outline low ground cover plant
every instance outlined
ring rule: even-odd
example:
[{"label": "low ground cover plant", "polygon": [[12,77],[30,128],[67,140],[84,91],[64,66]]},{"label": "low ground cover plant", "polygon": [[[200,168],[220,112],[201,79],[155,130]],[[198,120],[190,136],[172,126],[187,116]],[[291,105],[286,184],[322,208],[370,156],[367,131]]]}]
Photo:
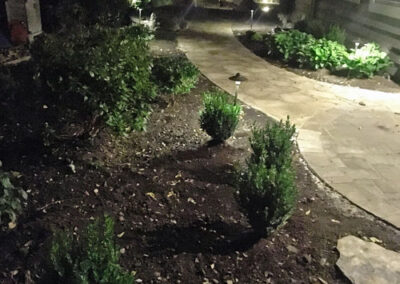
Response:
[{"label": "low ground cover plant", "polygon": [[114,222],[111,217],[106,216],[103,218],[98,218],[93,222],[89,224],[83,234],[78,237],[69,232],[57,232],[54,236],[50,251],[50,264],[52,272],[56,275],[54,276],[56,283],[77,283],[81,284],[98,283],[121,284],[129,284],[134,283],[134,277],[123,269],[119,264],[120,251],[114,242]]},{"label": "low ground cover plant", "polygon": [[343,30],[336,26],[331,26],[327,37],[323,37],[318,39],[309,34],[295,30],[283,31],[272,35],[265,38],[265,45],[268,50],[268,55],[280,58],[286,62],[301,68],[306,68],[315,70],[327,67],[330,71],[347,70],[347,75],[351,77],[371,77],[390,66],[392,62],[386,53],[382,52],[379,46],[375,43],[369,43],[358,49],[349,51],[340,41],[344,40],[345,35]]},{"label": "low ground cover plant", "polygon": [[109,126],[120,133],[143,129],[151,110],[150,104],[155,96],[155,89],[151,79],[151,58],[149,51],[148,42],[150,38],[149,32],[144,27],[132,26],[121,28],[107,28],[96,25],[90,28],[81,27],[77,33],[49,35],[35,41],[31,51],[37,70],[37,78],[41,85],[42,91],[48,93],[50,98],[57,107],[61,108],[59,113],[64,115],[68,112],[72,115],[89,113],[101,115]]},{"label": "low ground cover plant", "polygon": [[288,219],[294,207],[297,193],[295,185],[295,174],[292,164],[293,136],[295,132],[295,126],[290,124],[289,117],[286,122],[281,121],[278,123],[268,123],[265,127],[261,128],[253,127],[252,134],[250,141],[251,147],[253,152],[247,162],[246,168],[238,173],[237,184],[238,191],[237,198],[240,205],[247,217],[255,232],[261,236],[266,236],[275,230]]},{"label": "low ground cover plant", "polygon": [[227,94],[219,90],[215,90],[208,92],[203,93],[203,102],[204,108],[200,114],[200,122],[201,128],[217,142],[223,142],[232,136],[238,124],[241,110],[241,106],[232,101],[232,98]]},{"label": "low ground cover plant", "polygon": [[351,77],[360,77],[358,78],[367,77],[371,77],[380,71],[385,69],[393,64],[385,52],[382,52],[377,44],[373,43],[368,43],[361,47],[362,48],[352,49],[351,51],[347,56],[345,60],[345,64],[344,68],[348,70],[348,75]]},{"label": "low ground cover plant", "polygon": [[12,229],[16,226],[18,217],[22,212],[25,203],[28,197],[27,193],[21,188],[13,185],[12,180],[15,175],[9,172],[6,172],[1,169],[1,160],[0,162],[0,230],[5,230]]},{"label": "low ground cover plant", "polygon": [[152,76],[153,80],[157,85],[160,91],[162,92],[174,94],[184,94],[188,93],[191,89],[195,87],[199,77],[199,71],[186,57],[182,56],[178,56],[164,56],[155,58],[154,61],[152,71]]}]

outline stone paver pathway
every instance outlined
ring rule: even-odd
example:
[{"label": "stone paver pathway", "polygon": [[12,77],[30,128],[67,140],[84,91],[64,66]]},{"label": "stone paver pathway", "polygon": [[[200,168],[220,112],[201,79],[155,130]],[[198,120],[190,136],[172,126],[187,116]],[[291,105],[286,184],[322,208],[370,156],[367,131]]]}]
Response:
[{"label": "stone paver pathway", "polygon": [[400,94],[383,93],[322,83],[294,74],[265,62],[240,44],[234,37],[232,31],[232,22],[227,20],[204,20],[198,21],[194,20],[190,21],[188,30],[178,36],[178,47],[185,52],[190,60],[199,67],[202,73],[217,85],[233,94],[235,85],[227,78],[238,72],[250,79],[241,86],[239,98],[244,102],[277,119],[285,119],[288,114],[299,130],[298,142],[301,151],[311,167],[316,173],[336,190],[361,207],[400,228]]},{"label": "stone paver pathway", "polygon": [[338,240],[338,245],[337,247],[340,254],[340,258],[337,262],[338,266],[351,282],[357,284],[400,284],[400,254],[396,252],[388,250],[374,243],[364,241],[354,236],[347,236]]}]

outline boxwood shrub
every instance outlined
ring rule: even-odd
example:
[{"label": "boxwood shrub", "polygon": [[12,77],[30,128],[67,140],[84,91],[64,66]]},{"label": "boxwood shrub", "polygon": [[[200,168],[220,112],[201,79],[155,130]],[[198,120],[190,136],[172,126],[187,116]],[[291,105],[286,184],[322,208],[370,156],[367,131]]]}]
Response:
[{"label": "boxwood shrub", "polygon": [[255,232],[261,236],[266,236],[275,230],[289,218],[294,207],[297,193],[295,185],[295,174],[292,165],[292,151],[293,145],[292,138],[295,132],[295,126],[290,124],[289,118],[285,123],[281,121],[278,123],[267,123],[266,127],[260,128],[254,127],[252,133],[250,140],[251,147],[253,152],[247,162],[247,167],[238,174],[237,184],[238,190],[237,198],[241,207],[246,215]]},{"label": "boxwood shrub", "polygon": [[209,135],[213,138],[215,142],[222,142],[226,140],[233,135],[238,123],[241,110],[241,106],[231,102],[231,97],[222,91],[218,90],[215,90],[210,92],[205,92],[203,95],[203,100],[204,108],[200,114],[200,124],[202,129]]},{"label": "boxwood shrub", "polygon": [[143,129],[147,118],[151,110],[150,103],[155,96],[155,89],[151,80],[151,58],[148,47],[149,33],[144,27],[131,26],[123,28],[105,28],[97,25],[89,28],[82,27],[80,31],[76,33],[56,35],[47,35],[35,41],[31,51],[37,70],[37,77],[44,91],[48,93],[56,105],[61,108],[60,112],[61,116],[67,108],[79,113],[97,113],[103,116],[107,124],[120,133],[128,132],[133,129],[138,130]]}]

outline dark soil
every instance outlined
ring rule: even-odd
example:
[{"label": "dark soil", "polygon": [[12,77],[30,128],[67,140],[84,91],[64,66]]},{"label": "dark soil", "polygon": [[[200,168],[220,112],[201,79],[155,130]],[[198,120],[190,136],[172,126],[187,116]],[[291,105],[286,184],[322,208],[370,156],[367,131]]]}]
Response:
[{"label": "dark soil", "polygon": [[[0,283],[49,283],[45,269],[48,258],[48,249],[53,229],[72,230],[78,234],[90,220],[107,212],[116,219],[116,234],[125,233],[115,241],[125,251],[121,256],[121,264],[130,271],[136,271],[136,282],[149,283],[326,283],[350,283],[335,266],[338,256],[336,245],[338,238],[351,234],[361,237],[377,237],[388,249],[399,249],[399,232],[360,210],[322,184],[307,168],[300,155],[296,151],[294,165],[297,173],[298,201],[292,217],[279,231],[265,239],[255,238],[245,217],[235,201],[233,180],[235,168],[242,165],[250,153],[248,139],[253,121],[263,125],[270,118],[244,105],[244,114],[235,136],[222,145],[210,146],[208,137],[200,130],[198,121],[202,92],[215,86],[202,76],[197,87],[189,94],[174,97],[161,96],[156,104],[146,132],[132,134],[125,137],[116,137],[106,129],[101,129],[96,137],[55,144],[47,148],[40,142],[38,130],[46,118],[41,102],[33,103],[34,99],[9,98],[0,104],[0,117],[4,122],[0,127],[0,154],[5,170],[19,171],[23,176],[16,182],[29,191],[29,204],[16,229],[6,233],[0,233]],[[173,39],[164,39],[163,46],[174,47]]]},{"label": "dark soil", "polygon": [[371,78],[360,79],[358,78],[348,78],[344,76],[340,76],[333,74],[328,69],[311,70],[303,69],[294,67],[279,60],[271,57],[267,55],[267,51],[265,45],[261,42],[249,40],[245,35],[239,32],[234,32],[240,42],[247,48],[270,63],[294,73],[303,76],[323,82],[347,86],[357,87],[365,89],[387,92],[400,93],[400,86],[393,81],[382,76],[377,75]]}]

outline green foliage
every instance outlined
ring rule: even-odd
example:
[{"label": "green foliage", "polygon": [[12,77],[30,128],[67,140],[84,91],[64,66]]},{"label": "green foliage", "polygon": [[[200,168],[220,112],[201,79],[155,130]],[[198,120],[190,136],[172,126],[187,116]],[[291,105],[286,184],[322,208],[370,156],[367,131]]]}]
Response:
[{"label": "green foliage", "polygon": [[58,4],[58,20],[60,24],[70,28],[76,26],[84,25],[86,26],[98,24],[110,27],[119,27],[128,23],[128,15],[131,5],[129,0],[112,0],[114,1],[106,0],[61,0]]},{"label": "green foliage", "polygon": [[247,163],[247,168],[238,175],[237,185],[239,190],[237,198],[242,208],[254,230],[262,236],[266,236],[278,227],[289,218],[295,204],[297,192],[294,181],[295,177],[294,170],[292,166],[292,151],[293,145],[292,138],[295,132],[295,126],[291,125],[288,118],[284,124],[281,120],[278,124],[274,124],[269,123],[263,128],[253,128],[252,135],[250,142],[253,152]]},{"label": "green foliage", "polygon": [[[144,128],[146,120],[150,112],[150,103],[155,96],[155,92],[151,79],[151,59],[148,46],[149,33],[144,27],[106,28],[97,25],[90,28],[82,28],[79,32],[66,35],[47,35],[35,41],[31,51],[37,70],[38,78],[44,90],[50,93],[58,106],[75,110],[81,113],[98,113],[103,115],[107,124],[120,133],[124,133],[133,129],[140,130]],[[61,115],[66,111],[60,110]]]},{"label": "green foliage", "polygon": [[256,32],[251,36],[251,40],[254,41],[258,41],[260,42],[264,40],[264,35],[262,33]]},{"label": "green foliage", "polygon": [[199,77],[199,72],[197,68],[185,57],[181,56],[162,56],[154,59],[154,65],[152,70],[152,74],[153,80],[159,87],[160,91],[168,93],[177,94],[184,94],[188,93],[191,89],[195,87]]},{"label": "green foliage", "polygon": [[[12,184],[11,180],[13,175],[11,173],[5,172],[0,169],[0,229],[4,230],[15,227],[17,220],[18,216],[22,213],[23,206],[28,197],[26,192],[22,188],[16,187]],[[1,160],[0,162],[0,168],[1,166]]]},{"label": "green foliage", "polygon": [[119,264],[119,259],[120,253],[114,242],[114,223],[111,217],[105,215],[103,224],[102,219],[96,219],[93,223],[89,224],[83,236],[79,237],[75,237],[69,232],[65,233],[61,232],[55,233],[50,252],[50,259],[52,268],[57,276],[58,283],[75,283],[83,284],[96,283],[119,284],[127,284],[134,283],[134,277],[123,269]]},{"label": "green foliage", "polygon": [[309,45],[316,40],[311,35],[295,30],[289,30],[291,31],[286,31],[278,33],[274,35],[274,41],[276,48],[280,53],[282,55],[285,62],[295,62],[297,58],[297,53],[304,48],[302,46]]},{"label": "green foliage", "polygon": [[218,90],[215,90],[211,92],[204,92],[203,97],[204,110],[201,111],[200,116],[200,124],[202,129],[216,141],[220,142],[224,141],[233,135],[238,123],[241,110],[241,106],[235,104],[230,102],[230,97],[223,92]]},{"label": "green foliage", "polygon": [[345,67],[348,71],[349,76],[354,77],[371,77],[380,71],[385,69],[393,64],[393,63],[390,59],[385,52],[382,52],[378,44],[374,43],[369,43],[357,49],[352,49],[351,53],[349,53],[345,61]]},{"label": "green foliage", "polygon": [[339,43],[343,45],[345,43],[346,37],[346,32],[344,29],[337,25],[330,25],[327,32],[322,36],[328,40],[333,41]]},{"label": "green foliage", "polygon": [[319,69],[326,68],[332,70],[339,66],[343,65],[347,54],[347,49],[342,45],[337,42],[328,40],[324,38],[312,41],[302,46],[300,50],[297,52],[297,56],[296,60],[300,67],[304,67],[316,70]]}]

